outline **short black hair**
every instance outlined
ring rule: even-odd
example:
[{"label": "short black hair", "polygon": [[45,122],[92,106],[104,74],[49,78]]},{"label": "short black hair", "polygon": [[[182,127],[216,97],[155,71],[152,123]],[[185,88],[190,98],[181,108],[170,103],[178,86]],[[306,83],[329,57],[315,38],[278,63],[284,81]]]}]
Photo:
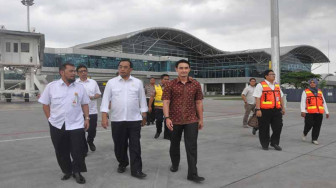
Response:
[{"label": "short black hair", "polygon": [[256,82],[256,78],[253,78],[253,77],[248,80],[250,81],[255,80]]},{"label": "short black hair", "polygon": [[130,68],[133,68],[133,62],[132,64],[131,60],[127,59],[123,59],[119,61],[118,66],[119,68],[120,63],[125,61],[130,63]]},{"label": "short black hair", "polygon": [[169,75],[167,74],[163,74],[160,76],[161,80],[165,77],[169,77]]},{"label": "short black hair", "polygon": [[190,62],[186,61],[188,60],[182,59],[180,60],[175,63],[175,67],[177,68],[180,63],[187,63],[189,66],[190,68]]},{"label": "short black hair", "polygon": [[82,64],[79,64],[81,65],[77,66],[76,71],[79,72],[77,71],[81,68],[85,68],[87,70],[88,69],[86,65]]},{"label": "short black hair", "polygon": [[73,63],[69,62],[65,62],[65,63],[59,66],[59,71],[64,71],[66,68],[66,66],[71,66],[75,67],[75,65]]},{"label": "short black hair", "polygon": [[275,72],[271,69],[267,70],[265,70],[263,74],[265,79],[266,79],[266,75],[267,77],[270,72]]}]

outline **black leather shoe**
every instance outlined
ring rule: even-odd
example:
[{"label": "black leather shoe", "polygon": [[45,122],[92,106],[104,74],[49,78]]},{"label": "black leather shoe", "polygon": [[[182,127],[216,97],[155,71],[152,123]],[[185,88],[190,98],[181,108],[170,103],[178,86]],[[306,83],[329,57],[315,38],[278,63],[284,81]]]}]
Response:
[{"label": "black leather shoe", "polygon": [[124,166],[119,166],[117,171],[119,172],[117,173],[124,173],[126,171],[126,167]]},{"label": "black leather shoe", "polygon": [[178,170],[178,166],[174,167],[176,166],[171,166],[170,169],[171,172],[177,172]]},{"label": "black leather shoe", "polygon": [[140,171],[138,171],[134,173],[131,173],[132,176],[137,178],[142,179],[146,177],[147,175],[144,173]]},{"label": "black leather shoe", "polygon": [[191,181],[193,181],[197,183],[199,183],[205,180],[205,178],[203,177],[201,177],[197,175],[192,175],[194,176],[188,176],[187,179]]},{"label": "black leather shoe", "polygon": [[85,184],[86,181],[84,177],[78,172],[77,173],[73,173],[73,176],[78,184]]},{"label": "black leather shoe", "polygon": [[263,150],[268,150],[268,147],[262,147]]},{"label": "black leather shoe", "polygon": [[95,151],[96,150],[96,146],[92,143],[88,143],[89,147],[91,151]]},{"label": "black leather shoe", "polygon": [[154,137],[156,140],[160,135],[160,133],[156,133]]},{"label": "black leather shoe", "polygon": [[61,179],[61,180],[65,181],[63,180],[67,180],[71,177],[71,173],[69,174],[64,174],[64,175]]},{"label": "black leather shoe", "polygon": [[273,148],[274,146],[274,149],[278,151],[282,151],[282,148],[278,145],[274,144],[270,144]]},{"label": "black leather shoe", "polygon": [[256,133],[257,129],[255,128],[252,129],[252,134],[255,135],[256,135]]}]

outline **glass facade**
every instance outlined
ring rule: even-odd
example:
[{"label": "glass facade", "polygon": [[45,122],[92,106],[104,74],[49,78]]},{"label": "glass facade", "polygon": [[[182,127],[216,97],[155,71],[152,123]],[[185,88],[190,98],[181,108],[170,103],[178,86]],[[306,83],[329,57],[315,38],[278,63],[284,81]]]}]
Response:
[{"label": "glass facade", "polygon": [[[87,55],[75,54],[58,54],[44,53],[44,62],[43,66],[48,67],[58,67],[65,62],[70,61],[76,66],[83,64],[89,68],[108,69],[118,69],[118,63],[123,58],[113,57],[107,57]],[[133,70],[138,71],[143,71],[164,72],[174,70],[174,62],[168,61],[151,61],[136,59],[131,59],[133,66]]]},{"label": "glass facade", "polygon": [[[272,57],[263,50],[250,52],[234,53],[229,53],[215,49],[206,44],[201,42],[197,39],[183,33],[175,33],[167,37],[168,31],[146,31],[114,42],[99,44],[96,43],[91,46],[80,47],[83,49],[115,52],[118,53],[143,55],[159,57],[163,56],[174,57],[179,57],[188,59],[191,64],[191,71],[190,75],[196,78],[215,78],[238,77],[262,77],[262,73],[269,67],[269,62]],[[105,57],[80,54],[59,54],[45,53],[44,58],[44,66],[49,67],[57,67],[61,64],[67,61],[72,61],[75,65],[84,64],[90,68],[113,69],[117,69],[117,65],[121,58],[113,57]],[[294,52],[290,52],[280,57],[281,72],[304,71],[310,71],[313,61],[312,56],[302,54]],[[139,59],[130,59],[134,64],[134,70],[139,71],[168,72],[175,71],[174,67],[175,61],[150,61]],[[178,40],[175,38],[181,38]]]}]

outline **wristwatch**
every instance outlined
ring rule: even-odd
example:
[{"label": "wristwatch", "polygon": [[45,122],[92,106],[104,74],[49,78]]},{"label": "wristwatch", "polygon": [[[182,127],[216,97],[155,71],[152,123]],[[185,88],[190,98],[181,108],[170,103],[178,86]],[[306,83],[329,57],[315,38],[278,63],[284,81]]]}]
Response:
[{"label": "wristwatch", "polygon": [[169,119],[171,118],[169,117],[165,117],[164,120]]},{"label": "wristwatch", "polygon": [[89,117],[85,117],[85,120],[90,120],[90,118]]},{"label": "wristwatch", "polygon": [[261,109],[256,109],[254,110],[259,111]]}]

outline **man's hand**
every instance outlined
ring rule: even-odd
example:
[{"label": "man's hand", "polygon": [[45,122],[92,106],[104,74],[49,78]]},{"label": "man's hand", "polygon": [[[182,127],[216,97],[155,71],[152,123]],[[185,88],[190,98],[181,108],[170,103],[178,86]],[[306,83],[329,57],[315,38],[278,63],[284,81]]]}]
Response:
[{"label": "man's hand", "polygon": [[281,111],[282,115],[285,115],[285,109],[282,109]]},{"label": "man's hand", "polygon": [[306,113],[305,112],[301,112],[301,117],[305,117],[306,115]]},{"label": "man's hand", "polygon": [[144,117],[143,118],[141,124],[141,126],[145,126],[147,121],[145,120],[148,118]]},{"label": "man's hand", "polygon": [[326,114],[326,118],[328,119],[329,118],[329,114]]},{"label": "man's hand", "polygon": [[173,131],[173,125],[171,120],[169,119],[171,118],[167,118],[166,120],[165,118],[167,128],[171,131]]},{"label": "man's hand", "polygon": [[88,130],[89,126],[89,120],[87,118],[84,122],[84,126],[85,130]]},{"label": "man's hand", "polygon": [[256,113],[257,118],[258,117],[262,117],[262,113],[261,110],[257,110]]},{"label": "man's hand", "polygon": [[200,120],[198,123],[198,129],[201,130],[202,129],[204,125],[203,120]]},{"label": "man's hand", "polygon": [[102,116],[102,119],[101,124],[104,129],[106,129],[108,126],[108,121],[107,114],[106,116]]},{"label": "man's hand", "polygon": [[148,112],[151,113],[152,111],[152,107],[148,107]]}]

